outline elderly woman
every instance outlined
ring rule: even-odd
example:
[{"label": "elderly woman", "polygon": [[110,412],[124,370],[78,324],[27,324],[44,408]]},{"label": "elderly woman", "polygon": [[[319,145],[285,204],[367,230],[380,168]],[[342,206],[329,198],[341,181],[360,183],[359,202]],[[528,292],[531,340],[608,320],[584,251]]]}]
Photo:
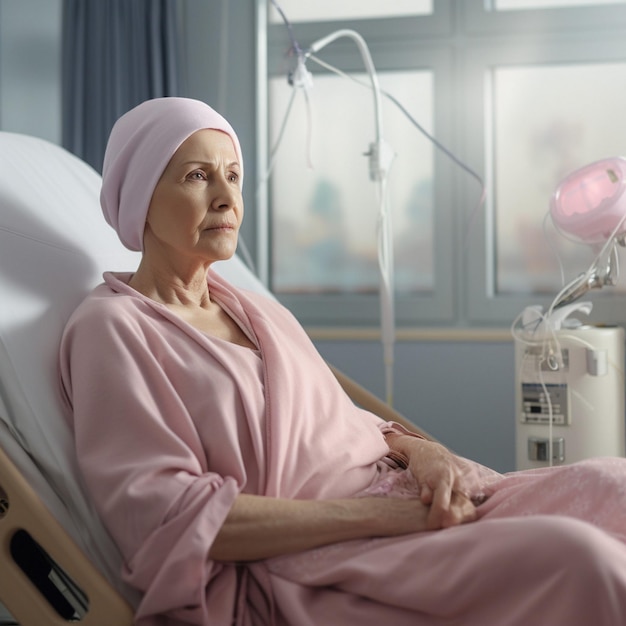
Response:
[{"label": "elderly woman", "polygon": [[421,625],[626,624],[626,462],[617,459],[585,462],[574,466],[500,476],[356,407],[345,394],[294,318],[275,301],[234,288],[210,269],[213,263],[233,256],[242,217],[243,160],[237,136],[227,121],[205,104],[189,99],[165,98],[145,102],[122,117],[113,128],[105,156],[101,200],[105,216],[128,248],[143,251],[138,269],[129,274],[108,274],[70,318],[61,346],[62,389],[75,437],[78,458],[90,495],[124,556],[124,579],[142,592],[137,624],[258,625]]}]

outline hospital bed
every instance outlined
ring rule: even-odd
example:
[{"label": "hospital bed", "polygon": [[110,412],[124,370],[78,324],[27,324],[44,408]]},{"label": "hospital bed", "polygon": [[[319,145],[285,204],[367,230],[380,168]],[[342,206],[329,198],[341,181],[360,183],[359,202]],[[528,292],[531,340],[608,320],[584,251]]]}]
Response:
[{"label": "hospital bed", "polygon": [[[53,626],[77,620],[86,625],[119,626],[131,625],[138,596],[120,580],[121,557],[86,495],[77,469],[70,430],[62,414],[57,389],[57,348],[62,329],[71,312],[100,279],[103,270],[133,270],[140,257],[121,246],[114,231],[105,224],[99,208],[100,177],[93,169],[63,149],[42,139],[0,131],[0,601],[22,626]],[[422,434],[416,427],[346,376],[333,370],[354,401],[390,420],[399,421]],[[219,264],[218,271],[241,287],[267,291],[238,258]]]}]

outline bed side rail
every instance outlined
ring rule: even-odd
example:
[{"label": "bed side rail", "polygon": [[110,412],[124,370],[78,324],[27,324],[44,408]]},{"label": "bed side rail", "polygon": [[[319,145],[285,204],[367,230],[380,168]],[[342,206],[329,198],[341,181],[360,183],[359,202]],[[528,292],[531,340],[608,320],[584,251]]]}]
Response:
[{"label": "bed side rail", "polygon": [[342,372],[329,364],[331,370],[344,390],[357,405],[377,415],[386,421],[394,421],[406,427],[408,430],[420,435],[431,441],[437,441],[434,437],[416,425],[397,411]]},{"label": "bed side rail", "polygon": [[46,507],[4,451],[0,447],[0,600],[22,626],[61,626],[70,623],[79,623],[85,626],[130,626],[133,622],[133,612],[130,606],[93,565]]}]

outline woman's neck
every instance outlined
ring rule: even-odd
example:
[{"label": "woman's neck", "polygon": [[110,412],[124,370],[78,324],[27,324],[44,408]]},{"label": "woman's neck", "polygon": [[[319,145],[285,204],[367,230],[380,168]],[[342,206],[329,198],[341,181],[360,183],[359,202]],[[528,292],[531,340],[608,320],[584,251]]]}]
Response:
[{"label": "woman's neck", "polygon": [[209,267],[198,268],[194,273],[186,274],[160,269],[145,262],[145,256],[137,271],[130,279],[129,285],[147,297],[166,306],[189,324],[204,333],[249,348],[257,350],[257,346],[238,324],[221,306],[217,301],[211,299],[206,276]]},{"label": "woman's neck", "polygon": [[135,274],[131,278],[129,285],[144,295],[156,301],[166,305],[193,308],[208,308],[212,304],[206,277],[209,267],[203,266],[182,269],[166,267],[150,264],[144,256]]}]

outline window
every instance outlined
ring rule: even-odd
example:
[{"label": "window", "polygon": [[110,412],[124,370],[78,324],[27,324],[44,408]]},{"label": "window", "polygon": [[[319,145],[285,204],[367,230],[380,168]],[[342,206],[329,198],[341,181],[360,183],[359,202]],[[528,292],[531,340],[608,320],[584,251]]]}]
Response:
[{"label": "window", "polygon": [[624,139],[615,128],[626,106],[626,90],[616,88],[626,74],[626,63],[568,63],[555,65],[498,67],[491,72],[493,111],[493,146],[488,146],[498,170],[494,182],[495,234],[496,260],[495,293],[556,293],[561,286],[558,261],[560,257],[571,278],[585,270],[594,257],[590,246],[571,243],[563,237],[544,231],[544,220],[551,195],[558,184],[568,173],[590,162],[624,153]]},{"label": "window", "polygon": [[[377,228],[379,208],[376,185],[370,180],[366,153],[375,137],[373,97],[366,75],[353,74],[358,83],[333,75],[317,75],[309,93],[297,93],[292,108],[288,109],[293,90],[281,79],[272,79],[270,86],[271,111],[270,132],[272,145],[276,145],[288,110],[289,116],[275,161],[271,187],[273,247],[272,251],[273,289],[278,293],[377,293]],[[432,235],[433,231],[433,146],[423,138],[400,111],[386,106],[383,118],[384,137],[396,154],[389,178],[390,204],[394,213],[396,287],[399,293],[431,291],[433,287]],[[379,78],[382,89],[408,104],[414,114],[432,133],[432,72],[381,72]],[[297,195],[286,193],[290,189],[297,189]]]},{"label": "window", "polygon": [[492,10],[500,11],[540,9],[559,8],[585,7],[617,4],[624,4],[625,0],[492,0],[491,5]]},{"label": "window", "polygon": [[[368,19],[414,15],[430,15],[433,11],[433,0],[387,0],[383,3],[379,0],[343,0],[339,3],[335,0],[315,0],[315,2],[302,2],[302,0],[281,0],[278,5],[288,15],[291,22],[309,22],[335,20]],[[274,23],[280,23],[282,18],[274,5],[269,3],[269,20]]]},{"label": "window", "polygon": [[[313,88],[299,91],[287,116],[292,91],[286,78],[295,66],[295,55],[288,53],[295,40],[302,48],[340,28],[353,28],[367,40],[382,88],[400,101],[418,123],[450,152],[441,151],[416,128],[390,99],[383,98],[386,137],[397,154],[389,184],[394,230],[396,309],[398,325],[508,326],[526,305],[548,304],[564,283],[586,269],[595,252],[590,247],[564,240],[546,218],[551,194],[564,175],[595,160],[626,153],[626,136],[620,130],[626,95],[622,85],[626,69],[623,52],[626,16],[626,2],[440,0],[430,3],[413,3],[416,13],[388,10],[385,19],[373,19],[365,3],[356,3],[352,20],[330,12],[295,16],[289,30],[272,16],[267,31],[267,150],[279,143],[267,191],[270,236],[269,285],[306,325],[378,325],[375,190],[367,175],[366,153],[373,136],[371,90],[308,59],[305,67],[313,73]],[[353,41],[338,39],[315,55],[355,79],[367,82],[363,61]],[[626,322],[625,277],[617,288],[606,288],[591,295],[601,322]],[[287,18],[294,5],[321,8],[320,3],[280,2]],[[477,178],[485,180],[487,200],[478,212],[475,207],[481,191]],[[349,3],[333,3],[346,9]]]}]

